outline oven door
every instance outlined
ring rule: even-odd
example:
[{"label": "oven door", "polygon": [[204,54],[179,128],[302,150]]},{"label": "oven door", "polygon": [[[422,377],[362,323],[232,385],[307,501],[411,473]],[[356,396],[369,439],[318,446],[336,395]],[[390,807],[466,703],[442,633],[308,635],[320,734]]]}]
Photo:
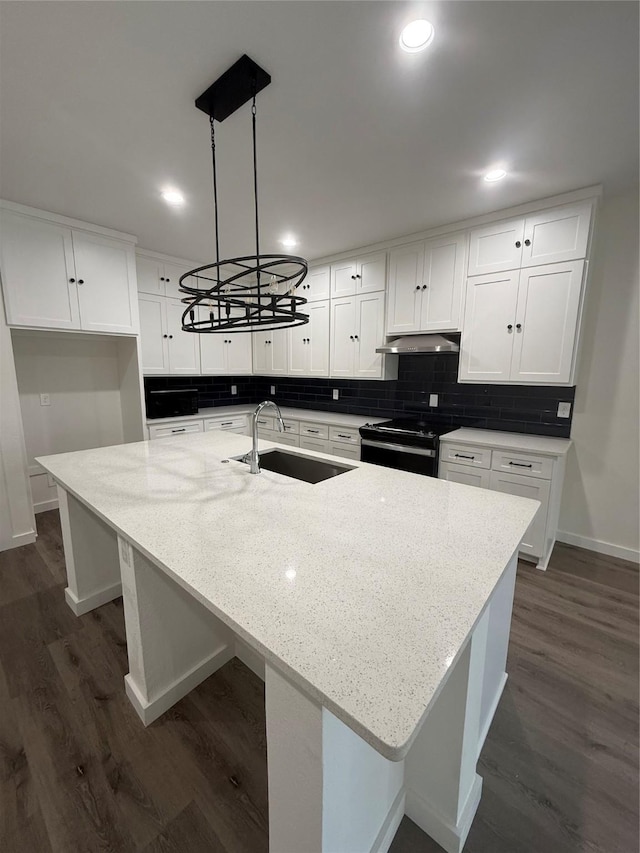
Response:
[{"label": "oven door", "polygon": [[437,455],[435,450],[367,439],[362,439],[361,446],[361,461],[433,477],[437,477]]}]

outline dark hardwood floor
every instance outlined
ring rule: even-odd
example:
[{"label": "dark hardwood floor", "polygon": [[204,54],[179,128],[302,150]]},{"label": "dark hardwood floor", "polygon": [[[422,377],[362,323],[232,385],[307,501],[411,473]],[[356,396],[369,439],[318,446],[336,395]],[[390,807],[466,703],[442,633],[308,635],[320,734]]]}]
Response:
[{"label": "dark hardwood floor", "polygon": [[[259,853],[268,849],[266,754],[263,683],[235,659],[145,730],[124,695],[123,677],[128,670],[122,604],[116,601],[78,619],[64,603],[64,563],[57,511],[38,515],[38,543],[0,554],[0,850],[4,853],[82,853],[86,851],[131,851],[189,853]],[[638,568],[628,563],[559,544],[546,574],[523,562],[519,568],[508,668],[510,677],[478,766],[484,780],[483,797],[464,851],[474,853],[637,853],[638,841]],[[395,853],[435,853],[442,850],[405,817],[391,849]]]}]

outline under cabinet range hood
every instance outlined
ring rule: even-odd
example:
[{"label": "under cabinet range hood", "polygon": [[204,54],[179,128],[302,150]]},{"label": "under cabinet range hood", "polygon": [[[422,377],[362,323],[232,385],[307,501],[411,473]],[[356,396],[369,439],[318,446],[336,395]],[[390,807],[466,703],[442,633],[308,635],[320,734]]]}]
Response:
[{"label": "under cabinet range hood", "polygon": [[427,354],[450,353],[459,353],[459,344],[455,338],[450,339],[442,334],[431,334],[409,335],[397,338],[376,349],[376,353],[389,354]]}]

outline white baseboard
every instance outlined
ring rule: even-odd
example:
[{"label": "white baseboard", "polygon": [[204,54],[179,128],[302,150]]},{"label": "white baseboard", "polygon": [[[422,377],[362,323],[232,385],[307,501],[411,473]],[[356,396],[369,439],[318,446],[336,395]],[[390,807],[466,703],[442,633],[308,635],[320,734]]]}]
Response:
[{"label": "white baseboard", "polygon": [[78,599],[71,589],[67,587],[64,592],[66,602],[76,616],[80,616],[121,596],[122,594],[122,584],[119,582],[94,593],[82,599]]},{"label": "white baseboard", "polygon": [[394,801],[371,848],[370,853],[387,853],[392,843],[405,812],[405,805],[406,793],[403,786]]},{"label": "white baseboard", "polygon": [[32,544],[36,541],[37,535],[35,531],[30,531],[25,533],[14,535],[8,540],[0,543],[0,551],[8,550],[30,544]]},{"label": "white baseboard", "polygon": [[55,509],[59,508],[59,502],[57,498],[52,499],[48,500],[37,503],[34,503],[33,508],[34,513],[36,514]]},{"label": "white baseboard", "polygon": [[572,533],[564,531],[558,531],[557,536],[557,541],[583,548],[599,553],[640,564],[640,551]]},{"label": "white baseboard", "polygon": [[488,714],[482,730],[479,737],[477,754],[479,758],[498,706],[501,698],[509,675],[505,672],[502,677],[497,691]]},{"label": "white baseboard", "polygon": [[125,691],[135,710],[145,726],[149,725],[157,719],[171,707],[212,674],[234,657],[235,652],[234,645],[230,643],[215,652],[194,667],[178,680],[169,685],[159,694],[150,700],[145,699],[139,687],[133,680],[130,673],[125,676]]},{"label": "white baseboard", "polygon": [[444,848],[447,853],[461,853],[468,835],[480,801],[482,789],[482,779],[477,773],[458,822],[454,825],[445,820],[441,814],[418,794],[409,788],[406,792],[406,801],[405,812],[423,831]]}]

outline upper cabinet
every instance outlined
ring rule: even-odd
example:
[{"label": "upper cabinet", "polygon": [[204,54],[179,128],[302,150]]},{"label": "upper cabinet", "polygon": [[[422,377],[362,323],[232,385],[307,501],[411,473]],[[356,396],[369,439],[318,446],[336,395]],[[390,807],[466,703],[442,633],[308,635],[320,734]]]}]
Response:
[{"label": "upper cabinet", "polygon": [[141,322],[141,344],[143,373],[149,375],[155,374],[174,375],[200,375],[200,335],[196,333],[183,332],[181,318],[185,306],[178,300],[144,294],[140,296],[139,307]]},{"label": "upper cabinet", "polygon": [[303,282],[295,293],[302,296],[311,302],[328,299],[330,295],[330,265],[326,265],[309,269],[308,273]]},{"label": "upper cabinet", "polygon": [[[202,375],[246,375],[252,373],[252,336],[250,332],[195,333],[195,337],[199,339],[200,351],[200,366]],[[206,313],[208,308],[200,308],[201,312]]]},{"label": "upper cabinet", "polygon": [[179,298],[183,296],[179,289],[179,278],[197,265],[169,260],[161,256],[136,252],[137,283],[138,291],[142,293]]},{"label": "upper cabinet", "polygon": [[386,290],[386,252],[378,252],[350,259],[332,264],[330,268],[331,286],[331,297],[334,298],[382,291]]},{"label": "upper cabinet", "polygon": [[573,384],[585,261],[573,261],[468,278],[458,380],[468,382],[556,385]]},{"label": "upper cabinet", "polygon": [[330,369],[332,377],[381,379],[392,378],[392,366],[395,362],[385,358],[375,351],[384,337],[384,313],[385,293],[373,293],[360,296],[331,300],[331,334]]},{"label": "upper cabinet", "polygon": [[459,331],[465,267],[466,234],[460,233],[401,246],[391,250],[389,258],[389,281],[387,323],[386,331],[389,335],[414,332],[433,331]]},{"label": "upper cabinet", "polygon": [[330,304],[329,300],[311,303],[303,309],[309,316],[309,324],[288,328],[288,375],[294,376],[323,377],[329,376],[329,346]]},{"label": "upper cabinet", "polygon": [[588,201],[557,207],[519,218],[495,223],[470,231],[468,275],[472,276],[496,273],[528,266],[543,265],[586,258],[593,210],[593,201]]},{"label": "upper cabinet", "polygon": [[47,329],[62,329],[119,334],[138,334],[138,317],[136,293],[136,277],[133,242],[109,237],[104,234],[67,225],[68,220],[58,220],[44,213],[40,219],[36,211],[27,214],[3,208],[1,212],[2,242],[0,250],[0,266],[8,325]]},{"label": "upper cabinet", "polygon": [[288,334],[288,329],[275,329],[253,333],[253,373],[259,375],[287,375]]}]

